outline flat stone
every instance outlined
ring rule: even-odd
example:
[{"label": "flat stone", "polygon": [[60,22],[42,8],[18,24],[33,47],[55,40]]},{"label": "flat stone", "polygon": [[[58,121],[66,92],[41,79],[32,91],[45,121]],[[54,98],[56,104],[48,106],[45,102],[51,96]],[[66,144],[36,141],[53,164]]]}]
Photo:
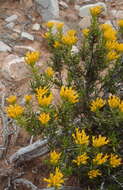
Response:
[{"label": "flat stone", "polygon": [[106,4],[101,2],[93,4],[91,4],[83,6],[79,9],[79,16],[81,17],[90,16],[90,8],[97,6],[102,6],[104,8],[104,12],[106,15],[107,9]]},{"label": "flat stone", "polygon": [[6,79],[11,81],[13,80],[17,81],[21,81],[23,79],[27,78],[28,70],[25,63],[24,58],[25,57],[18,57],[17,55],[11,54],[7,56],[4,60],[4,62],[1,70],[2,72],[2,76]]},{"label": "flat stone", "polygon": [[0,52],[5,52],[9,51],[10,52],[11,51],[11,47],[10,47],[4,43],[5,42],[0,41]]},{"label": "flat stone", "polygon": [[7,22],[11,22],[17,20],[18,16],[16,15],[12,15],[8,17],[4,20]]},{"label": "flat stone", "polygon": [[34,40],[34,36],[26,32],[22,32],[21,35],[22,38],[25,38],[32,41]]},{"label": "flat stone", "polygon": [[89,27],[91,24],[91,17],[89,16],[87,16],[83,18],[79,23],[79,25],[80,29],[84,29]]},{"label": "flat stone", "polygon": [[73,45],[71,51],[72,54],[77,54],[79,51],[79,49],[77,48],[78,47]]},{"label": "flat stone", "polygon": [[34,30],[36,31],[40,30],[40,24],[36,23],[34,25],[33,23],[32,30]]},{"label": "flat stone", "polygon": [[16,45],[18,46],[14,46],[13,50],[18,53],[21,54],[26,55],[24,54],[28,51],[37,51],[35,49],[29,46],[28,46]]},{"label": "flat stone", "polygon": [[63,1],[60,1],[59,4],[62,8],[64,8],[65,9],[70,7],[67,5],[68,4]]},{"label": "flat stone", "polygon": [[113,17],[115,17],[117,19],[123,19],[123,10],[112,10],[111,12]]},{"label": "flat stone", "polygon": [[56,19],[59,18],[59,11],[58,0],[35,0],[37,5],[36,8],[37,6],[37,11],[42,17],[43,21],[47,21],[52,19]]},{"label": "flat stone", "polygon": [[9,29],[13,29],[13,28],[15,24],[14,22],[11,22],[9,23],[5,26]]}]

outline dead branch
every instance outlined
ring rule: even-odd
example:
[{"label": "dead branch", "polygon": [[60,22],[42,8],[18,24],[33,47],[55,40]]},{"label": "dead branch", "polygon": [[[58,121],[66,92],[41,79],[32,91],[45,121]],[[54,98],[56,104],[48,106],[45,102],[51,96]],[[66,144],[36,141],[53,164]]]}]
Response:
[{"label": "dead branch", "polygon": [[47,142],[49,142],[46,139],[44,140],[39,140],[32,144],[20,149],[14,154],[10,157],[9,162],[10,160],[10,163],[18,164],[26,161],[29,161],[37,157],[42,156],[45,154],[47,154],[49,151]]}]

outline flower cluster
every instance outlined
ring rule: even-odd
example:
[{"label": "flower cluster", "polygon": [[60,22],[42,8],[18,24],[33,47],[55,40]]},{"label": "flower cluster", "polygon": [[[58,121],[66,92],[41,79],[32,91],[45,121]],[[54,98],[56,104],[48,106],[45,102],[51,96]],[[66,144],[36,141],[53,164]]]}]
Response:
[{"label": "flower cluster", "polygon": [[25,58],[25,62],[30,65],[33,66],[34,66],[34,64],[38,61],[40,56],[39,52],[27,52]]},{"label": "flower cluster", "polygon": [[6,109],[7,115],[10,117],[15,119],[22,115],[24,111],[24,108],[21,106],[16,104],[14,105],[9,105]]}]

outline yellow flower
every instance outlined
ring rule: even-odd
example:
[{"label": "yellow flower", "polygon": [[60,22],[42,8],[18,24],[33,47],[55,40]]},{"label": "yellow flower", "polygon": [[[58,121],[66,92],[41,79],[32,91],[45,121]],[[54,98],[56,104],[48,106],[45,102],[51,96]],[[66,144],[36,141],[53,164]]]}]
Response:
[{"label": "yellow flower", "polygon": [[110,50],[114,50],[117,49],[118,42],[116,41],[107,41],[105,45],[106,49]]},{"label": "yellow flower", "polygon": [[117,32],[113,29],[109,29],[105,31],[104,31],[103,35],[106,40],[115,41],[116,41],[116,36]]},{"label": "yellow flower", "polygon": [[95,112],[101,108],[106,104],[106,101],[101,98],[96,98],[96,100],[93,100],[91,103],[90,108],[92,112]]},{"label": "yellow flower", "polygon": [[45,74],[46,73],[48,77],[53,77],[54,73],[54,70],[50,67],[49,67],[45,70]]},{"label": "yellow flower", "polygon": [[47,95],[41,96],[42,95],[37,95],[37,98],[39,105],[43,106],[47,106],[51,104],[53,99],[53,96],[50,92],[50,94],[46,96]]},{"label": "yellow flower", "polygon": [[45,25],[49,28],[52,28],[55,24],[56,23],[52,21],[48,21]]},{"label": "yellow flower", "polygon": [[79,101],[77,92],[76,91],[71,88],[73,87],[68,87],[62,86],[60,92],[60,96],[64,99],[65,99],[71,103],[75,103]]},{"label": "yellow flower", "polygon": [[118,20],[118,26],[122,28],[123,26],[123,18],[122,20]]},{"label": "yellow flower", "polygon": [[39,121],[43,124],[47,124],[50,119],[50,117],[48,113],[41,113],[39,116]]},{"label": "yellow flower", "polygon": [[112,95],[110,97],[109,95],[108,103],[111,108],[117,108],[120,104],[120,98],[116,96]]},{"label": "yellow flower", "polygon": [[24,108],[19,105],[15,104],[16,105],[9,105],[6,109],[7,115],[12,118],[16,118],[21,115],[23,114],[24,110]]},{"label": "yellow flower", "polygon": [[78,130],[80,129],[76,128],[76,132],[77,133],[73,134],[72,135],[74,139],[76,144],[83,145],[85,144],[86,145],[90,144],[89,143],[89,136],[87,136],[84,130],[80,131]]},{"label": "yellow flower", "polygon": [[119,109],[122,113],[123,111],[123,101],[121,101],[121,103],[119,105]]},{"label": "yellow flower", "polygon": [[100,147],[109,143],[109,142],[108,138],[106,141],[106,137],[102,137],[100,134],[99,137],[97,137],[93,136],[92,139],[92,145],[95,147]]},{"label": "yellow flower", "polygon": [[117,52],[113,51],[109,51],[111,52],[108,52],[107,56],[106,56],[108,61],[112,61],[119,58],[119,54],[118,56]]},{"label": "yellow flower", "polygon": [[83,154],[77,157],[75,161],[74,159],[73,162],[77,164],[79,166],[82,164],[86,164],[87,163],[87,159],[89,159],[89,156],[88,158],[87,153],[83,153]]},{"label": "yellow flower", "polygon": [[17,97],[13,95],[11,96],[10,96],[7,98],[6,99],[7,102],[11,104],[15,103],[17,99]]},{"label": "yellow flower", "polygon": [[115,168],[116,167],[117,167],[122,164],[122,159],[118,157],[118,155],[111,154],[110,161],[110,165]]},{"label": "yellow flower", "polygon": [[88,37],[89,33],[90,30],[87,28],[85,29],[83,29],[82,32],[85,37]]},{"label": "yellow flower", "polygon": [[50,179],[44,178],[44,182],[45,180],[48,184],[48,187],[55,187],[56,189],[61,187],[64,182],[63,175],[59,169],[60,168],[56,168],[55,173],[56,174],[51,173],[49,178]]},{"label": "yellow flower", "polygon": [[106,154],[107,155],[103,155],[103,153],[98,153],[94,159],[93,160],[94,163],[98,165],[101,165],[106,162],[109,156]]},{"label": "yellow flower", "polygon": [[92,170],[88,172],[88,175],[90,179],[92,179],[98,176],[101,176],[102,174],[99,169],[95,169],[97,170]]},{"label": "yellow flower", "polygon": [[62,22],[60,23],[56,23],[56,27],[58,31],[62,30],[62,29],[64,25],[64,23]]},{"label": "yellow flower", "polygon": [[76,32],[75,30],[69,30],[69,32],[68,30],[66,34],[62,36],[62,42],[67,45],[74,45],[77,41],[77,37],[75,36]]},{"label": "yellow flower", "polygon": [[27,52],[25,58],[25,62],[28,64],[33,66],[39,59],[40,55],[39,52]]},{"label": "yellow flower", "polygon": [[32,97],[31,95],[25,95],[24,100],[25,98],[26,103],[29,103],[31,101]]},{"label": "yellow flower", "polygon": [[55,41],[53,46],[55,47],[53,48],[57,48],[61,46],[60,42],[56,41]]},{"label": "yellow flower", "polygon": [[100,6],[97,6],[90,8],[90,12],[92,16],[98,16],[102,11],[102,7]]},{"label": "yellow flower", "polygon": [[109,24],[101,24],[100,27],[103,31],[112,30],[113,29],[111,25]]},{"label": "yellow flower", "polygon": [[117,51],[119,52],[123,52],[123,43],[117,43],[116,48]]},{"label": "yellow flower", "polygon": [[41,88],[37,88],[36,91],[36,92],[38,96],[42,96],[46,94],[48,92],[48,88],[46,87],[39,87]]},{"label": "yellow flower", "polygon": [[61,154],[62,153],[56,153],[58,152],[54,151],[50,153],[50,160],[51,164],[57,164],[60,158]]}]

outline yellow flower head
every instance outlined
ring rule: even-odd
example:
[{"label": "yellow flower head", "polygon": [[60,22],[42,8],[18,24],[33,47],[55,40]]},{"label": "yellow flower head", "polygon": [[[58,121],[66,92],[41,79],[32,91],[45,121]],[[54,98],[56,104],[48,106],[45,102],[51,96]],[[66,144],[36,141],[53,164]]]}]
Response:
[{"label": "yellow flower head", "polygon": [[98,153],[94,159],[93,158],[93,163],[99,165],[101,165],[105,163],[109,157],[106,153],[106,155],[103,155],[103,153]]},{"label": "yellow flower head", "polygon": [[52,28],[55,24],[55,22],[51,21],[49,21],[46,23],[45,24],[48,28]]},{"label": "yellow flower head", "polygon": [[117,49],[118,43],[117,41],[107,41],[105,45],[106,49],[109,50],[113,50]]},{"label": "yellow flower head", "polygon": [[56,23],[56,27],[58,31],[61,31],[64,25],[64,23],[62,22],[60,23]]},{"label": "yellow flower head", "polygon": [[122,113],[123,111],[123,101],[121,101],[121,103],[119,105],[119,109]]},{"label": "yellow flower head", "polygon": [[77,133],[73,134],[72,135],[74,139],[76,144],[83,145],[88,145],[89,143],[89,136],[87,136],[84,130],[80,131],[78,130],[80,129],[76,128],[76,132]]},{"label": "yellow flower head", "polygon": [[32,66],[38,61],[40,56],[39,52],[27,52],[25,58],[25,62],[30,65]]},{"label": "yellow flower head", "polygon": [[117,108],[120,104],[120,98],[116,96],[112,95],[110,97],[109,95],[108,103],[111,109],[112,108]]},{"label": "yellow flower head", "polygon": [[50,117],[49,113],[41,113],[39,116],[39,121],[43,124],[47,124],[50,119]]},{"label": "yellow flower head", "polygon": [[109,140],[105,138],[107,137],[102,137],[100,134],[99,137],[97,137],[93,136],[92,139],[92,145],[95,147],[100,147],[105,145],[109,143]]},{"label": "yellow flower head", "polygon": [[23,114],[24,110],[24,108],[19,105],[15,104],[16,105],[9,105],[6,109],[7,115],[12,118],[16,118],[21,115]]},{"label": "yellow flower head", "polygon": [[106,104],[106,101],[101,98],[96,98],[96,100],[93,100],[91,103],[90,108],[92,112],[95,112],[101,108]]},{"label": "yellow flower head", "polygon": [[59,169],[60,168],[56,168],[55,173],[56,174],[51,173],[49,179],[45,178],[44,177],[44,182],[45,180],[48,184],[48,187],[53,187],[57,188],[57,189],[61,187],[64,182],[63,175]]},{"label": "yellow flower head", "polygon": [[48,67],[45,71],[46,75],[49,77],[53,77],[54,73],[54,70],[50,67]]},{"label": "yellow flower head", "polygon": [[110,161],[109,161],[111,166],[115,168],[116,167],[117,167],[122,164],[122,159],[118,157],[118,155],[111,154]]},{"label": "yellow flower head", "polygon": [[75,163],[79,166],[82,164],[86,164],[88,159],[90,158],[87,156],[87,153],[83,153],[83,154],[77,157],[76,160],[73,160],[74,164]]},{"label": "yellow flower head", "polygon": [[88,37],[89,33],[90,30],[87,28],[82,30],[82,35],[83,33],[84,37]]},{"label": "yellow flower head", "polygon": [[70,102],[71,103],[75,103],[79,101],[77,92],[76,91],[71,88],[73,87],[68,87],[62,86],[60,92],[60,96],[64,99]]},{"label": "yellow flower head", "polygon": [[42,95],[37,95],[37,98],[39,105],[43,106],[47,106],[51,104],[53,99],[53,96],[50,92],[50,94],[46,96],[47,95],[41,96]]},{"label": "yellow flower head", "polygon": [[59,48],[61,45],[59,41],[55,41],[53,47],[55,48]]},{"label": "yellow flower head", "polygon": [[7,102],[11,104],[13,104],[17,101],[17,97],[13,95],[11,96],[10,96],[7,98],[6,99]]},{"label": "yellow flower head", "polygon": [[90,12],[92,16],[99,16],[99,15],[102,11],[103,8],[100,6],[96,6],[91,8],[90,7]]},{"label": "yellow flower head", "polygon": [[104,31],[103,35],[106,40],[115,41],[116,41],[117,37],[116,36],[117,32],[113,29],[109,29],[105,31]]},{"label": "yellow flower head", "polygon": [[53,164],[57,164],[60,158],[61,154],[62,153],[56,153],[58,152],[54,151],[50,153],[50,163]]},{"label": "yellow flower head", "polygon": [[116,46],[116,50],[119,52],[123,52],[123,43],[117,43]]},{"label": "yellow flower head", "polygon": [[31,101],[32,97],[32,95],[25,95],[24,98],[26,103],[29,103]]},{"label": "yellow flower head", "polygon": [[112,30],[113,30],[112,26],[109,24],[101,24],[100,27],[103,31]]},{"label": "yellow flower head", "polygon": [[101,176],[102,174],[99,169],[95,169],[97,170],[92,170],[88,172],[88,175],[90,179],[92,179],[98,176]]},{"label": "yellow flower head", "polygon": [[123,18],[122,20],[118,20],[118,26],[121,28],[123,28]]},{"label": "yellow flower head", "polygon": [[36,89],[36,92],[38,96],[42,96],[46,94],[48,92],[48,88],[46,87],[40,87]]},{"label": "yellow flower head", "polygon": [[69,30],[69,32],[68,30],[66,34],[62,36],[62,40],[63,44],[70,45],[74,45],[77,41],[77,37],[75,36],[76,32],[75,30]]},{"label": "yellow flower head", "polygon": [[119,58],[119,54],[118,56],[117,52],[113,51],[109,51],[111,52],[108,52],[107,56],[106,56],[108,61],[112,61],[118,59]]}]

